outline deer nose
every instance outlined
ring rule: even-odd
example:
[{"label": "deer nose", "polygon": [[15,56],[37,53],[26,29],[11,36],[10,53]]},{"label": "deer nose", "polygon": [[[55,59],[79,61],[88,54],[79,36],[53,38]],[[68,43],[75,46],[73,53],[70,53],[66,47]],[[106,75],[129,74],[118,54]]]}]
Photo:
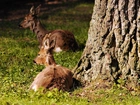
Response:
[{"label": "deer nose", "polygon": [[36,61],[34,60],[33,61],[36,65]]},{"label": "deer nose", "polygon": [[21,24],[17,25],[21,28],[22,28]]}]

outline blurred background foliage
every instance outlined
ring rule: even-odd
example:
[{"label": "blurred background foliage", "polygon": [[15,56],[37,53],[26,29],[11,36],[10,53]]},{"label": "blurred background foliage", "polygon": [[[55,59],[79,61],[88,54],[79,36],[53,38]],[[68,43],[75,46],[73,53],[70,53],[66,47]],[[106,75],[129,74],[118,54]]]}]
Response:
[{"label": "blurred background foliage", "polygon": [[0,0],[0,21],[5,20],[13,20],[18,19],[24,16],[24,13],[26,13],[30,10],[29,9],[32,5],[36,6],[40,4],[42,5],[42,13],[46,12],[49,13],[62,9],[65,9],[62,7],[67,7],[71,6],[71,7],[76,5],[76,3],[78,4],[80,2],[85,2],[89,3],[89,2],[93,3],[95,1],[93,0]]}]

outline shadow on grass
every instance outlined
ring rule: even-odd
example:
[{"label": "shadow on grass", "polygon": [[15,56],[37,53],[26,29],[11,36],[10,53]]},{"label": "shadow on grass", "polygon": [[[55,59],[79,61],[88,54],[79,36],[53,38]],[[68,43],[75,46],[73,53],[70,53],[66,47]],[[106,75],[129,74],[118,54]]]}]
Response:
[{"label": "shadow on grass", "polygon": [[[63,10],[68,8],[72,8],[78,4],[78,3],[85,2],[92,2],[90,1],[94,2],[91,0],[65,0],[66,2],[54,2],[55,0],[52,1],[52,3],[47,2],[50,0],[19,0],[21,1],[17,0],[3,0],[1,1],[0,2],[0,21],[6,20],[6,21],[19,19],[25,16],[25,14],[29,12],[29,10],[33,4],[34,5],[36,6],[40,4],[42,5],[41,10],[42,14],[45,13],[49,14],[54,13],[58,11]],[[60,0],[60,1],[64,1],[64,0]]]}]

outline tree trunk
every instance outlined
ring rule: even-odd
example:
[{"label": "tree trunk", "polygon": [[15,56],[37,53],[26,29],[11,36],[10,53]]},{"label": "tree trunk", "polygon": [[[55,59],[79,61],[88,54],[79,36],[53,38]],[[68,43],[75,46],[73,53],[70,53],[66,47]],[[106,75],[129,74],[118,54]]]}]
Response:
[{"label": "tree trunk", "polygon": [[135,88],[140,86],[139,81],[140,83],[140,0],[95,0],[95,3],[93,11],[92,17],[88,34],[88,39],[84,51],[80,60],[74,70],[74,77],[76,78],[86,85],[87,84],[92,84],[95,86],[111,86],[115,83],[123,83],[123,87],[124,86],[130,89],[135,89]]}]

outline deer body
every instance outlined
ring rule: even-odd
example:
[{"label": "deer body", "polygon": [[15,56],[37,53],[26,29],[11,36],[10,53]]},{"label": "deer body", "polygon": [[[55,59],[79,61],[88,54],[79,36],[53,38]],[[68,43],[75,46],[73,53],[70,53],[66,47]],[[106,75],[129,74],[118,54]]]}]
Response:
[{"label": "deer body", "polygon": [[73,76],[72,72],[68,69],[64,67],[57,65],[52,65],[48,66],[36,76],[33,82],[30,87],[30,89],[34,89],[32,90],[36,91],[40,88],[42,88],[52,90],[53,88],[57,88],[58,90],[62,90],[69,91],[72,86],[72,81],[73,83],[72,76]]},{"label": "deer body", "polygon": [[39,52],[37,57],[34,60],[35,63],[37,64],[41,64],[46,66],[46,68],[37,75],[34,80],[30,87],[30,89],[34,89],[32,90],[36,91],[40,88],[43,87],[41,88],[47,89],[45,88],[52,90],[50,89],[56,88],[60,90],[70,91],[69,90],[71,89],[73,82],[73,74],[68,68],[58,65],[57,65],[55,61],[52,53],[56,43],[56,40],[54,45],[54,41],[49,40],[52,39],[47,37],[44,39],[46,39],[41,48]]},{"label": "deer body", "polygon": [[41,23],[37,17],[38,13],[39,15],[40,10],[40,6],[38,6],[35,10],[33,6],[30,10],[30,13],[26,15],[24,19],[20,24],[19,26],[23,28],[30,28],[30,30],[34,32],[37,36],[38,42],[39,40],[39,45],[42,46],[42,41],[45,35],[48,35],[48,33],[51,33],[51,37],[50,38],[56,37],[56,36],[58,37],[56,41],[56,45],[54,49],[55,52],[59,52],[63,50],[65,51],[69,50],[76,51],[78,49],[78,45],[73,34],[71,32],[63,30],[58,30],[48,31],[43,27]]}]

